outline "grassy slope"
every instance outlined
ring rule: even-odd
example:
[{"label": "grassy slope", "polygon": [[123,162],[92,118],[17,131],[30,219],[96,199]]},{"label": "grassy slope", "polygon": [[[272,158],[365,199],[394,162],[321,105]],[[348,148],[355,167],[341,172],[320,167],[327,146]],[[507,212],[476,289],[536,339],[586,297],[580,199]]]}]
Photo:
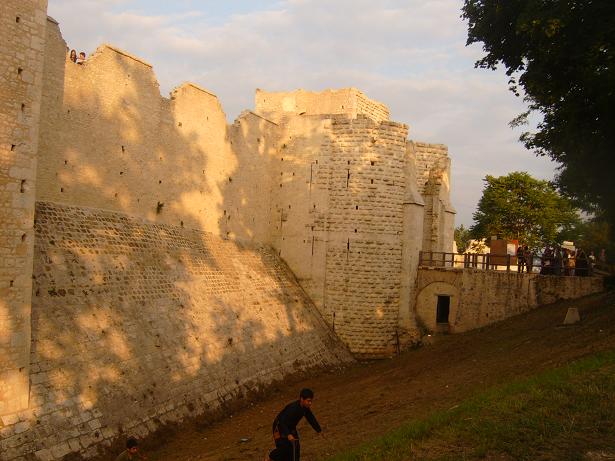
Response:
[{"label": "grassy slope", "polygon": [[581,460],[588,451],[604,450],[615,453],[615,350],[582,359],[567,366],[545,372],[528,379],[521,380],[488,390],[446,411],[436,412],[424,419],[410,421],[380,438],[368,442],[352,451],[339,454],[330,461],[357,461],[433,459],[438,460],[476,459],[529,460]]}]

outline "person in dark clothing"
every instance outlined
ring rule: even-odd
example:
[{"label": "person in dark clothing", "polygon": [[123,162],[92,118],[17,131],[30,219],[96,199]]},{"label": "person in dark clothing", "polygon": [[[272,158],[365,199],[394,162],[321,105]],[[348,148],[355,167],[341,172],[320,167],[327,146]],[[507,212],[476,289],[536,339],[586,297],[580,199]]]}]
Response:
[{"label": "person in dark clothing", "polygon": [[308,422],[317,433],[321,434],[322,430],[318,422],[310,409],[313,401],[314,395],[313,391],[309,389],[302,389],[300,393],[299,400],[289,403],[276,417],[272,427],[274,440],[277,447],[269,453],[269,460],[276,461],[300,461],[300,450],[299,435],[296,426],[304,416]]},{"label": "person in dark clothing", "polygon": [[518,247],[516,251],[517,261],[517,271],[521,273],[523,273],[525,266],[525,256],[524,249],[522,245],[518,245]]}]

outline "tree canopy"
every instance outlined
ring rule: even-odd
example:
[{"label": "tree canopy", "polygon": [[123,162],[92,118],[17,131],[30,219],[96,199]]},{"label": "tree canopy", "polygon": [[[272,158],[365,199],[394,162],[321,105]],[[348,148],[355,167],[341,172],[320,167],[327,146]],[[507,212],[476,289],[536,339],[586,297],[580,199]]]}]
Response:
[{"label": "tree canopy", "polygon": [[464,253],[468,247],[471,237],[470,230],[462,224],[454,229],[454,238],[457,248],[457,253]]},{"label": "tree canopy", "polygon": [[527,148],[532,149],[539,155],[547,155],[560,164],[556,181],[560,191],[574,200],[576,204],[609,222],[611,230],[615,231],[615,194],[610,190],[615,173],[613,150],[615,146],[615,0],[464,0],[463,16],[469,23],[467,44],[482,43],[486,55],[476,63],[477,67],[494,69],[503,64],[510,79],[510,88],[518,95],[523,90],[529,110],[515,121],[521,124],[530,112],[540,113],[542,120],[534,133],[525,133],[521,138]]},{"label": "tree canopy", "polygon": [[505,176],[497,177],[488,175],[485,179],[485,187],[476,211],[473,216],[475,222],[471,229],[471,234],[476,238],[486,238],[495,235],[505,239],[516,240],[533,248],[537,248],[547,243],[558,242],[563,234],[569,235],[579,222],[579,217],[571,202],[559,194],[550,182],[533,178],[527,172],[514,172]]}]

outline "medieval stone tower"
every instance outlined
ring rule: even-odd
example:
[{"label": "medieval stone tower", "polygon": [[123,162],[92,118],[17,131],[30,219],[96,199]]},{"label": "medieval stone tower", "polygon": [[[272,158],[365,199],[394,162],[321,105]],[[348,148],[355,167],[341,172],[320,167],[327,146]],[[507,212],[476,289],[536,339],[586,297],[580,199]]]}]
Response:
[{"label": "medieval stone tower", "polygon": [[28,407],[30,350],[32,275],[34,237],[33,228],[39,120],[42,87],[47,0],[30,1],[6,0],[0,7],[1,35],[0,58],[1,62],[0,97],[0,311],[0,415],[14,412]]}]

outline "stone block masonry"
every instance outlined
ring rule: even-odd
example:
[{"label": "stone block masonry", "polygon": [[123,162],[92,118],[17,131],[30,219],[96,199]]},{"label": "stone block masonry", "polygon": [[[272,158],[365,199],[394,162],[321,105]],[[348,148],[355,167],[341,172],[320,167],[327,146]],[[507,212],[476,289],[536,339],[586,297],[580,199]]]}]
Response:
[{"label": "stone block masonry", "polygon": [[[471,269],[452,269],[420,268],[418,272],[416,313],[423,327],[430,331],[437,331],[442,328],[451,333],[458,333],[482,327],[496,322],[560,300],[573,299],[603,291],[603,282],[601,277],[567,277],[543,276],[536,274],[521,274],[514,272],[486,271]],[[439,325],[435,322],[439,297],[449,298],[448,322]]]},{"label": "stone block masonry", "polygon": [[[451,331],[465,331],[548,301],[563,290],[556,281],[533,281],[507,276],[418,270],[418,251],[452,251],[455,212],[450,203],[450,163],[447,146],[407,140],[409,126],[389,120],[389,109],[354,88],[316,92],[271,93],[257,90],[254,112],[245,110],[230,126],[217,97],[197,84],[184,83],[163,98],[152,65],[111,45],[102,45],[80,66],[69,61],[57,22],[45,18],[45,0],[6,0],[1,3],[0,82],[0,457],[1,461],[58,460],[67,455],[91,458],[128,433],[146,437],[167,422],[177,422],[221,408],[290,374],[340,365],[359,357],[387,357],[420,338],[420,327],[432,322],[434,296],[450,296]],[[585,279],[563,291],[572,295],[600,289],[595,281]]]},{"label": "stone block masonry", "polygon": [[329,162],[329,202],[326,229],[329,234],[326,259],[326,272],[327,276],[325,308],[335,313],[335,332],[349,345],[354,353],[361,356],[379,356],[396,353],[396,335],[400,303],[403,226],[403,205],[405,194],[405,145],[408,129],[406,125],[388,121],[378,123],[364,116],[353,120],[337,118],[333,120],[331,154]]},{"label": "stone block masonry", "polygon": [[147,223],[120,213],[41,202],[37,203],[33,307],[32,311],[31,400],[29,409],[3,421],[0,460],[9,461],[31,454],[42,460],[58,459],[70,452],[92,457],[122,434],[145,436],[164,424],[211,411],[293,373],[351,362],[351,355],[330,330],[289,271],[272,250],[248,247],[199,231],[173,226]]},{"label": "stone block masonry", "polygon": [[43,58],[46,22],[46,0],[3,0],[0,4],[0,276],[0,416],[14,413],[28,407],[29,377],[30,323],[30,302],[32,286],[33,225],[39,117],[42,88]]},{"label": "stone block masonry", "polygon": [[[361,113],[354,118],[347,115],[307,115],[288,115],[281,127],[279,158],[272,165],[278,179],[279,194],[272,193],[272,243],[292,269],[329,324],[358,357],[380,357],[393,354],[400,348],[399,335],[400,312],[402,308],[409,324],[404,327],[412,330],[410,298],[411,285],[403,281],[402,261],[404,242],[416,242],[416,255],[423,226],[407,226],[404,221],[404,208],[411,200],[418,201],[413,175],[414,161],[406,152],[407,125],[390,121],[377,121]],[[412,213],[422,215],[422,203],[418,203]],[[413,279],[415,269],[408,265],[408,278]]]},{"label": "stone block masonry", "polygon": [[320,92],[314,92],[302,90],[297,90],[293,92],[269,92],[257,89],[255,97],[255,111],[272,120],[279,121],[288,116],[297,115],[307,116],[312,115],[345,115],[350,118],[356,118],[361,114],[377,122],[389,120],[389,111],[386,105],[370,99],[356,88],[346,88],[338,90],[327,90]]}]

